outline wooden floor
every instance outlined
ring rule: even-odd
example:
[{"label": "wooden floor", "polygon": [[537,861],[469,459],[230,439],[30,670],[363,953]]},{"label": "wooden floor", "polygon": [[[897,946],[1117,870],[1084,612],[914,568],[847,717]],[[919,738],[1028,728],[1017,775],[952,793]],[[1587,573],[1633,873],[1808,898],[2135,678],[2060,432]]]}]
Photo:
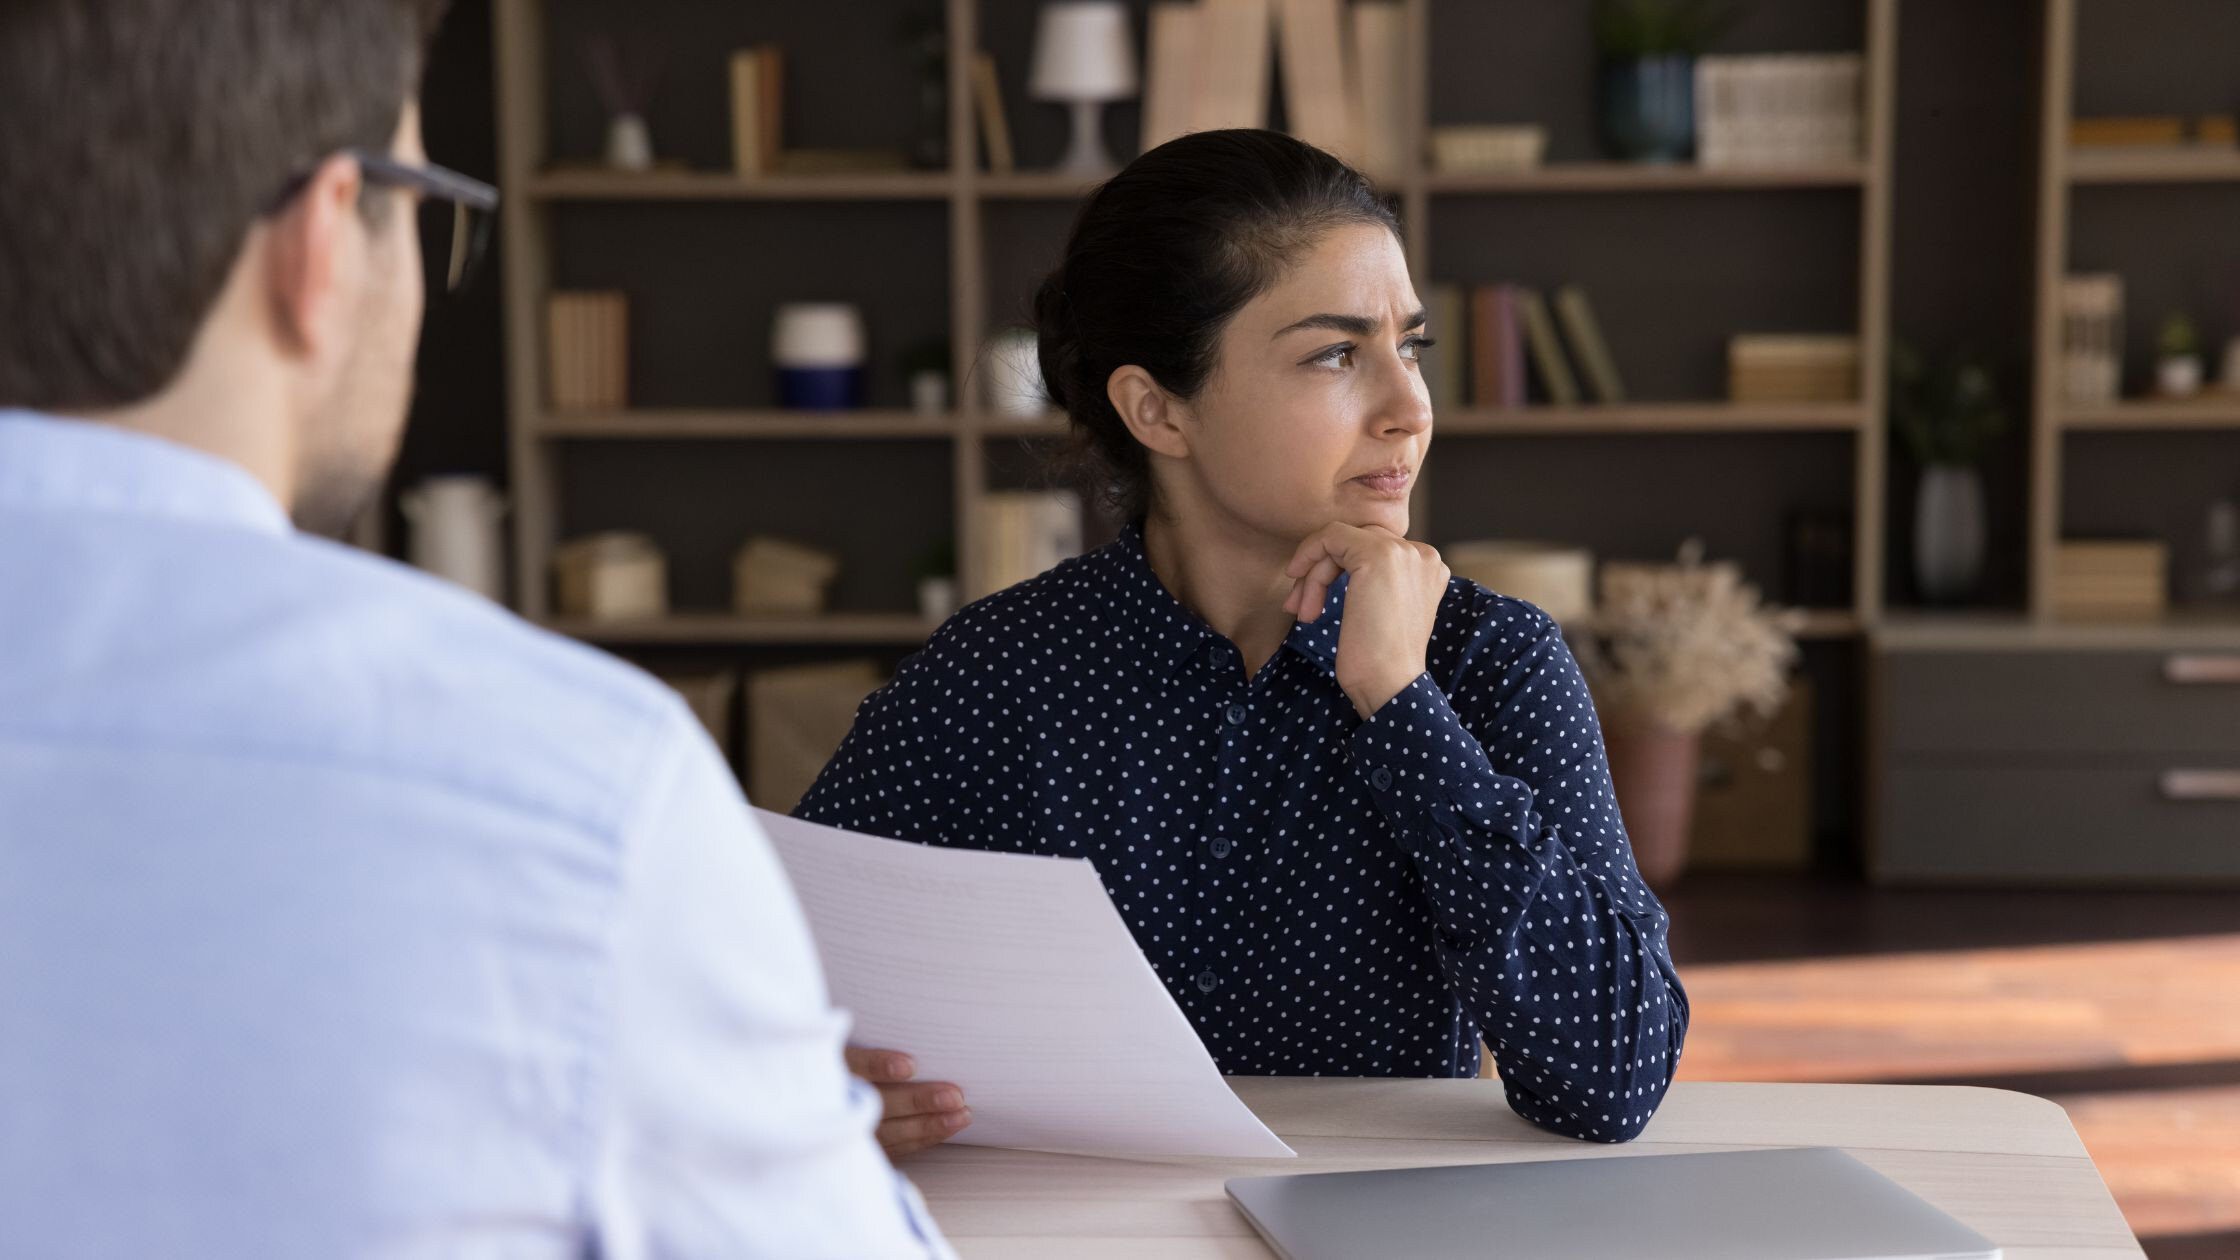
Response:
[{"label": "wooden floor", "polygon": [[1673,944],[1694,1013],[1680,1076],[1699,1080],[1901,1081],[1982,1085],[2036,1093],[2064,1104],[2153,1260],[2240,1259],[2240,892],[2135,893],[1872,890],[1854,882],[1786,877],[1692,876],[1666,898],[1675,922]]}]

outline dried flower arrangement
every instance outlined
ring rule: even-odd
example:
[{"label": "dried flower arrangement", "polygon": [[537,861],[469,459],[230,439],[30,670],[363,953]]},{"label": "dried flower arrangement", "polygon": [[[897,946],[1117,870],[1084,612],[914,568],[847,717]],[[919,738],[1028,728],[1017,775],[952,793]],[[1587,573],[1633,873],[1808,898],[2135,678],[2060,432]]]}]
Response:
[{"label": "dried flower arrangement", "polygon": [[1576,637],[1575,648],[1598,709],[1608,723],[1692,735],[1736,717],[1747,708],[1766,718],[1779,708],[1788,692],[1787,672],[1798,656],[1794,635],[1803,625],[1802,611],[1762,606],[1758,588],[1742,581],[1739,565],[1729,562],[1703,564],[1701,541],[1692,539],[1682,546],[1677,566],[1608,562],[1601,567],[1599,605]]}]

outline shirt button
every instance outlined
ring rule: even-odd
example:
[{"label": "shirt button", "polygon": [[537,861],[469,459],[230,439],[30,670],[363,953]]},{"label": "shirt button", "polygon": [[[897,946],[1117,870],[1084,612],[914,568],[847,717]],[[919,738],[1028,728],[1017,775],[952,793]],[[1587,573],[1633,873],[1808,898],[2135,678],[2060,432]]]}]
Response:
[{"label": "shirt button", "polygon": [[1247,719],[1247,710],[1243,704],[1231,704],[1226,711],[1226,718],[1231,725],[1243,725]]},{"label": "shirt button", "polygon": [[1391,772],[1383,767],[1377,767],[1372,772],[1370,777],[1373,787],[1379,791],[1385,791],[1391,788],[1393,780]]},{"label": "shirt button", "polygon": [[1219,984],[1219,978],[1210,970],[1199,972],[1195,979],[1195,983],[1200,992],[1211,994]]},{"label": "shirt button", "polygon": [[1211,841],[1209,846],[1213,856],[1217,858],[1226,858],[1231,852],[1233,848],[1233,842],[1226,837],[1216,837]]}]

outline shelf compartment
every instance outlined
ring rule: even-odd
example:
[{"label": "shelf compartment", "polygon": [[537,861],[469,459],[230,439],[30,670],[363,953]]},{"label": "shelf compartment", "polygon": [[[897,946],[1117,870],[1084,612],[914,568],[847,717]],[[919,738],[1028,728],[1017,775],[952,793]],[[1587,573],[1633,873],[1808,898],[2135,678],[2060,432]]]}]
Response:
[{"label": "shelf compartment", "polygon": [[745,176],[723,171],[688,170],[633,173],[590,169],[543,171],[530,178],[525,193],[532,201],[596,201],[594,202],[737,200],[774,201],[947,200],[956,188],[955,176],[943,171],[914,171]]},{"label": "shelf compartment", "polygon": [[656,439],[763,440],[951,440],[959,433],[959,422],[950,414],[929,416],[906,410],[857,410],[841,412],[664,408],[644,408],[609,411],[547,411],[537,421],[537,433],[545,438],[607,440]]},{"label": "shelf compartment", "polygon": [[1814,432],[1858,430],[1868,422],[1865,407],[1858,402],[1778,404],[1704,402],[1700,403],[1634,403],[1561,407],[1540,405],[1521,408],[1466,408],[1437,418],[1433,433],[1451,435],[1576,435],[1648,433]]},{"label": "shelf compartment", "polygon": [[1861,187],[1867,183],[1871,169],[1864,161],[1784,167],[1707,168],[1691,164],[1648,164],[1613,162],[1571,162],[1515,172],[1431,172],[1424,177],[1426,189],[1433,194],[1645,192],[1752,189]]}]

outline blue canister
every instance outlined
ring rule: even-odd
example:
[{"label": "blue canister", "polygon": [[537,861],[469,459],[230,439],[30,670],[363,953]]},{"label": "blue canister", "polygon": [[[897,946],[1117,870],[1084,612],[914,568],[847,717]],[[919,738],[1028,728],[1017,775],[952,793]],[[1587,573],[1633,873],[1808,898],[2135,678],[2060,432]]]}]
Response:
[{"label": "blue canister", "polygon": [[862,407],[864,400],[865,335],[861,313],[855,306],[843,303],[792,303],[779,306],[773,323],[772,350],[779,405],[788,409],[832,410]]}]

